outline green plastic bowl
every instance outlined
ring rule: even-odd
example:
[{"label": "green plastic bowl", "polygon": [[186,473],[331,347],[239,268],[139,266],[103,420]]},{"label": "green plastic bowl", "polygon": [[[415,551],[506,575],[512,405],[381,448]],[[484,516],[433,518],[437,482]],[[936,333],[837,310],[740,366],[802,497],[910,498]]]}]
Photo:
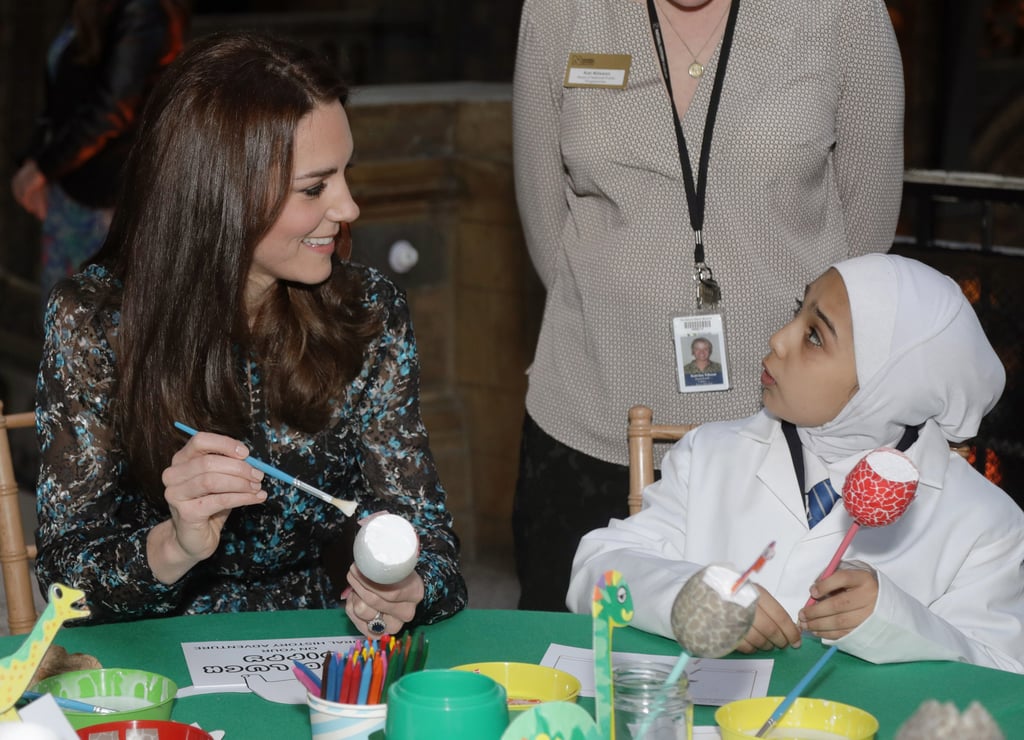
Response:
[{"label": "green plastic bowl", "polygon": [[52,694],[56,697],[72,699],[115,710],[111,713],[92,713],[62,709],[63,713],[75,730],[97,724],[126,720],[169,720],[178,686],[173,680],[159,674],[143,670],[120,668],[106,668],[71,672],[53,676],[39,682],[33,687],[34,691]]}]

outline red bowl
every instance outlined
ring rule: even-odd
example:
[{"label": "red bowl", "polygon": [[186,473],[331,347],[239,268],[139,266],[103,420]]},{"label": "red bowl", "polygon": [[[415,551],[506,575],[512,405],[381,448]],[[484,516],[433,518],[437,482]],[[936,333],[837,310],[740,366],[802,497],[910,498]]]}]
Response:
[{"label": "red bowl", "polygon": [[78,737],[82,740],[90,740],[94,738],[105,740],[112,740],[115,736],[108,733],[116,732],[118,740],[126,740],[127,730],[140,729],[156,729],[159,740],[213,740],[212,736],[204,730],[187,724],[166,720],[123,720],[92,725],[77,730]]}]

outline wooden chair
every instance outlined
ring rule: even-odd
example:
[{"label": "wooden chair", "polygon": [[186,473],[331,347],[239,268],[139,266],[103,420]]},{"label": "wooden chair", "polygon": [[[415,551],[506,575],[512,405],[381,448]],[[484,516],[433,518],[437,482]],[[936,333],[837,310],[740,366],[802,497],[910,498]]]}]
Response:
[{"label": "wooden chair", "polygon": [[628,499],[629,514],[632,515],[640,511],[642,503],[642,493],[645,487],[654,482],[654,441],[676,441],[697,425],[680,424],[676,425],[652,425],[653,412],[648,406],[636,405],[629,410],[628,436],[630,481]]},{"label": "wooden chair", "polygon": [[19,500],[18,486],[15,477],[7,429],[34,427],[36,418],[33,412],[4,415],[2,402],[0,402],[0,566],[6,598],[9,625],[11,634],[23,634],[31,631],[37,618],[32,591],[30,563],[36,556],[36,547],[25,542]]}]

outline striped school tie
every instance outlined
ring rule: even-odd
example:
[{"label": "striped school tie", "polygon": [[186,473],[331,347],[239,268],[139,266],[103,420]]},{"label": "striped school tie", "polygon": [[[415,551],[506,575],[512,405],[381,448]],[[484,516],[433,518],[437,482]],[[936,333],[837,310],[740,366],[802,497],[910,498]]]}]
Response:
[{"label": "striped school tie", "polygon": [[813,486],[808,493],[808,521],[810,529],[816,526],[831,510],[840,497],[830,483],[827,477]]}]

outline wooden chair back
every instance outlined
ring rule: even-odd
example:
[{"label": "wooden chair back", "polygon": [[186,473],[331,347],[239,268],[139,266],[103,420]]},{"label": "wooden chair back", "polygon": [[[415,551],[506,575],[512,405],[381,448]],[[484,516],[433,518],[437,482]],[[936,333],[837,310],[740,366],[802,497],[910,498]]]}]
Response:
[{"label": "wooden chair back", "polygon": [[652,423],[653,411],[645,405],[635,405],[629,411],[629,420],[627,433],[629,450],[629,474],[630,478],[628,500],[629,514],[632,515],[640,511],[642,503],[642,493],[645,487],[654,482],[654,441],[676,441],[697,425],[680,424],[664,425]]},{"label": "wooden chair back", "polygon": [[30,563],[36,556],[36,546],[26,543],[23,528],[17,483],[15,479],[8,429],[35,427],[35,416],[33,412],[4,415],[2,402],[0,402],[0,572],[2,576],[8,614],[8,622],[11,634],[22,634],[30,632],[37,619],[32,590]]}]

